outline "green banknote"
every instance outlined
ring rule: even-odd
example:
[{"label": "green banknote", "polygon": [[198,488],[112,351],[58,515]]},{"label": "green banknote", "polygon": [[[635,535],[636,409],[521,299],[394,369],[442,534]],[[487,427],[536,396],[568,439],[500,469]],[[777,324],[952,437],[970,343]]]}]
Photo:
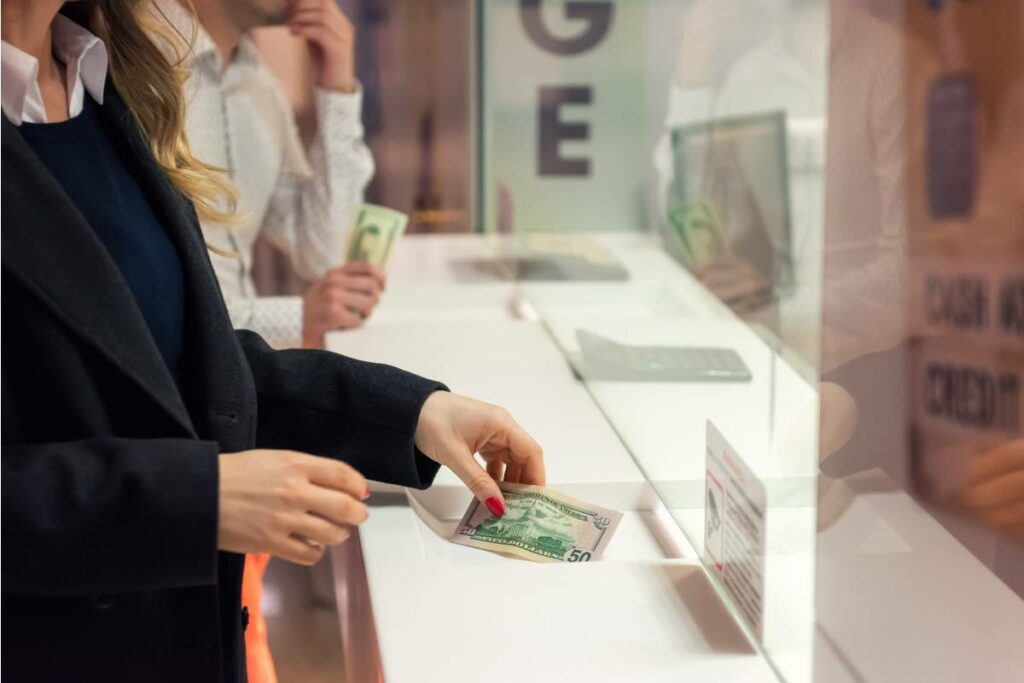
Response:
[{"label": "green banknote", "polygon": [[590,562],[600,558],[621,520],[622,513],[576,500],[543,487],[517,484],[501,483],[506,508],[505,515],[499,519],[492,514],[475,498],[450,539],[455,543],[539,562]]},{"label": "green banknote", "polygon": [[355,223],[351,230],[347,251],[346,262],[367,261],[384,269],[395,245],[404,232],[409,218],[404,213],[373,204],[362,204],[357,212]]},{"label": "green banknote", "polygon": [[724,231],[721,221],[711,205],[705,201],[681,203],[669,212],[669,221],[691,267],[698,267],[717,255],[728,253],[728,247],[724,238]]}]

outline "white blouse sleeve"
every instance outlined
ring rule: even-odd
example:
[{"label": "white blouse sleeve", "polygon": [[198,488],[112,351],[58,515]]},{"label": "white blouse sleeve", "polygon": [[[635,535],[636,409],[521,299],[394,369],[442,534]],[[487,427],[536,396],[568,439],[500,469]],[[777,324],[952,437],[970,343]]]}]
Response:
[{"label": "white blouse sleeve", "polygon": [[294,120],[289,116],[285,132],[284,165],[261,227],[262,234],[281,250],[290,255],[293,268],[300,277],[309,280],[318,279],[328,270],[341,264],[347,231],[374,171],[373,158],[364,141],[361,119],[362,90],[348,94],[318,89],[314,92],[317,118],[317,133],[306,160]]},{"label": "white blouse sleeve", "polygon": [[227,307],[234,328],[251,330],[262,336],[267,343],[276,349],[295,348],[300,347],[302,343],[303,298],[299,296],[268,296],[258,297],[226,298]]}]

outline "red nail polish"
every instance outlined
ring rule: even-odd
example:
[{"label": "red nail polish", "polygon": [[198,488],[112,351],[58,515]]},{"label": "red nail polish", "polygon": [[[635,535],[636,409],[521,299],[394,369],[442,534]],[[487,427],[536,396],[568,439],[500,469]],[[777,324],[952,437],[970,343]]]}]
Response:
[{"label": "red nail polish", "polygon": [[504,503],[498,497],[491,497],[484,502],[489,511],[496,517],[501,518],[505,513]]}]

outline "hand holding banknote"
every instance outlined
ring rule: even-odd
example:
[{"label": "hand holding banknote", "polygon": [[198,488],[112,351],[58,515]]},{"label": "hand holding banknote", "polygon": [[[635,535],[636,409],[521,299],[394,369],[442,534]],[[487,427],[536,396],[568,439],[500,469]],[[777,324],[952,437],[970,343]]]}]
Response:
[{"label": "hand holding banknote", "polygon": [[[573,499],[543,486],[546,478],[541,447],[503,409],[446,392],[434,392],[424,404],[415,436],[416,446],[427,456],[452,470],[470,489],[475,497],[451,538],[454,543],[539,562],[591,562],[601,558],[622,517],[622,513]],[[484,469],[473,455],[478,453],[487,465]]]},{"label": "hand holding banknote", "polygon": [[342,266],[331,270],[313,284],[303,297],[303,347],[308,348],[322,348],[326,332],[357,327],[370,315],[378,303],[386,284],[386,277],[383,270],[370,262],[349,262]]},{"label": "hand holding banknote", "polygon": [[[504,514],[505,502],[497,481],[542,485],[546,482],[542,448],[504,409],[447,392],[440,391],[432,394],[423,405],[415,435],[416,446],[428,457],[453,471],[489,511],[499,518]],[[486,462],[486,470],[475,458],[476,453]]]}]

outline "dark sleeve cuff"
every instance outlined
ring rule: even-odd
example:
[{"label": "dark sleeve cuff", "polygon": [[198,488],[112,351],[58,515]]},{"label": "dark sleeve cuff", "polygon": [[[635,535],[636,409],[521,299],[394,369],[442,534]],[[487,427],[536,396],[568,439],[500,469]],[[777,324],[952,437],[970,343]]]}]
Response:
[{"label": "dark sleeve cuff", "polygon": [[440,469],[440,465],[426,456],[418,449],[416,449],[414,458],[417,475],[417,482],[413,484],[409,484],[412,488],[425,489],[431,486],[433,481]]},{"label": "dark sleeve cuff", "polygon": [[152,555],[136,554],[142,566],[148,565],[155,561],[163,564],[174,585],[207,585],[217,582],[219,506],[219,466],[220,444],[210,441],[190,441],[186,452],[175,453],[176,458],[190,460],[188,467],[168,463],[167,480],[155,488],[157,495],[153,505],[154,510],[165,509],[168,529],[177,529],[172,543],[166,538],[152,538]]},{"label": "dark sleeve cuff", "polygon": [[367,479],[423,489],[432,483],[439,467],[415,449],[415,434],[423,405],[432,392],[448,390],[445,385],[390,366],[361,361],[325,351],[295,350],[273,351],[256,335],[243,331],[238,334],[253,374],[258,396],[257,447],[290,449],[342,460],[361,472]]}]

